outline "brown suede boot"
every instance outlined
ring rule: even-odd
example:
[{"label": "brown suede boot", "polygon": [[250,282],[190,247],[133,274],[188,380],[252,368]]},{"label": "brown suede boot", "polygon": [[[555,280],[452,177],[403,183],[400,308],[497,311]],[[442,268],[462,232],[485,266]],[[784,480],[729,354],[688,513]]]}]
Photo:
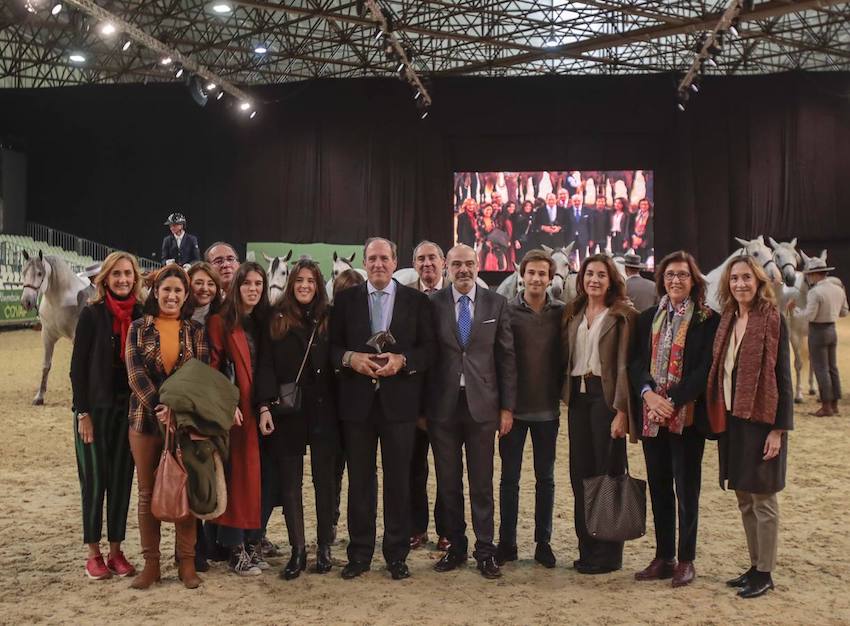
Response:
[{"label": "brown suede boot", "polygon": [[144,564],[144,568],[133,580],[130,588],[142,590],[147,589],[154,583],[159,583],[161,579],[160,564],[159,558],[146,558]]},{"label": "brown suede boot", "polygon": [[833,415],[832,407],[830,402],[822,402],[820,408],[816,411],[810,413],[810,415],[818,417],[825,417]]},{"label": "brown suede boot", "polygon": [[178,566],[178,576],[186,588],[190,589],[194,589],[200,586],[202,580],[197,574],[194,559],[194,552],[196,540],[196,521],[194,517],[190,517],[189,519],[175,524],[175,537],[177,552],[180,558]]}]

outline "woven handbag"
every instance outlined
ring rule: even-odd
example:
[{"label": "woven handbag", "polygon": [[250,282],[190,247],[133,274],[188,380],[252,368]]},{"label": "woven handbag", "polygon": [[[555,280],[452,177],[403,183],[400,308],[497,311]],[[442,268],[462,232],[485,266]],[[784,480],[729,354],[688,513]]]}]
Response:
[{"label": "woven handbag", "polygon": [[611,468],[613,464],[613,439],[608,456],[608,473],[598,476],[583,479],[584,489],[584,504],[585,520],[588,531],[593,537],[600,540],[620,542],[639,538],[646,533],[646,481],[630,477],[627,469],[620,475],[611,475]]},{"label": "woven handbag", "polygon": [[191,516],[189,505],[187,489],[187,472],[182,460],[182,450],[175,440],[173,422],[173,416],[165,426],[165,441],[159,465],[156,472],[154,486],[151,501],[151,512],[158,520],[168,522],[177,522],[185,520]]}]

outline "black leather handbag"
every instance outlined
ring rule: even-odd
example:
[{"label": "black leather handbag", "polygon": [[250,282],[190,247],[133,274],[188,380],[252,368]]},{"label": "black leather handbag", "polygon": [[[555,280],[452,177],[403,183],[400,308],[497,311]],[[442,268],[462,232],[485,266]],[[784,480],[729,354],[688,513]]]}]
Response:
[{"label": "black leather handbag", "polygon": [[298,373],[294,382],[283,383],[279,385],[279,393],[277,401],[273,403],[270,410],[274,418],[290,415],[300,412],[302,404],[302,397],[300,385],[300,380],[310,352],[318,325],[314,325],[313,330],[310,336]]},{"label": "black leather handbag", "polygon": [[630,477],[627,469],[620,475],[610,475],[613,458],[613,439],[607,456],[609,472],[602,475],[583,479],[584,489],[584,508],[586,525],[589,533],[596,539],[619,542],[642,537],[646,532],[646,481]]}]

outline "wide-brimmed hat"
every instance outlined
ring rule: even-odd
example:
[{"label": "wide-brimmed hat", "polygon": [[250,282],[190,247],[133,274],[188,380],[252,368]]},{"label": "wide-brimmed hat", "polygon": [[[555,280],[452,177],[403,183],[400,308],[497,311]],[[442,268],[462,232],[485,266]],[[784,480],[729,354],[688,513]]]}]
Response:
[{"label": "wide-brimmed hat", "polygon": [[623,257],[624,266],[628,268],[639,269],[646,269],[646,265],[642,261],[639,255],[632,253],[626,253]]},{"label": "wide-brimmed hat", "polygon": [[187,221],[184,215],[178,212],[173,212],[175,213],[170,214],[164,224],[168,226],[170,225],[179,224],[186,225]]},{"label": "wide-brimmed hat", "polygon": [[813,257],[808,260],[802,272],[805,274],[825,272],[834,271],[834,267],[827,266],[826,261],[818,257]]}]

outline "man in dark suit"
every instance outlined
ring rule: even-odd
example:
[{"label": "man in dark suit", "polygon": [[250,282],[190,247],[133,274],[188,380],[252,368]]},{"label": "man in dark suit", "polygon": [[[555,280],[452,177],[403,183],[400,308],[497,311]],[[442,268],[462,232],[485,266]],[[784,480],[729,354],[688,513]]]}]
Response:
[{"label": "man in dark suit", "polygon": [[[384,534],[382,547],[388,570],[396,581],[410,576],[406,561],[409,550],[410,528],[410,469],[424,373],[432,362],[434,339],[430,302],[425,294],[397,283],[391,276],[397,265],[396,245],[382,237],[367,240],[364,250],[364,263],[368,282],[336,294],[330,322],[331,359],[338,376],[339,416],[342,423],[349,477],[348,522],[349,532],[348,563],[341,572],[344,579],[354,578],[369,570],[375,547],[377,494],[375,477],[377,443],[381,443],[383,475]],[[380,351],[367,345],[367,341],[381,331],[389,331],[395,341]]]},{"label": "man in dark suit", "polygon": [[591,254],[595,252],[595,246],[599,246],[600,252],[604,252],[607,245],[607,238],[610,231],[610,213],[606,207],[606,199],[602,194],[596,197],[594,210],[590,212],[590,239],[589,246]]},{"label": "man in dark suit", "polygon": [[546,204],[538,209],[535,214],[532,230],[537,234],[538,245],[545,245],[553,249],[559,249],[567,243],[565,237],[569,220],[567,212],[556,204],[557,198],[553,192],[546,195]]},{"label": "man in dark suit", "polygon": [[587,250],[591,236],[591,221],[589,211],[583,207],[583,198],[581,194],[577,193],[572,196],[569,217],[569,222],[570,234],[566,238],[575,241],[574,251],[579,264],[587,255]]},{"label": "man in dark suit", "polygon": [[437,349],[435,362],[429,373],[427,418],[429,435],[434,452],[439,496],[451,547],[435,566],[436,571],[445,572],[455,569],[467,560],[467,544],[463,497],[463,465],[462,452],[465,448],[473,526],[476,538],[474,556],[484,578],[496,578],[502,575],[495,559],[493,477],[494,435],[498,431],[501,437],[509,432],[512,425],[517,383],[513,338],[507,300],[493,291],[477,287],[478,260],[474,250],[462,244],[451,249],[447,257],[449,277],[453,284],[432,296]]},{"label": "man in dark suit", "polygon": [[163,239],[161,250],[161,262],[172,260],[179,265],[191,264],[201,260],[197,237],[185,232],[186,218],[182,213],[176,212],[169,215],[164,225],[169,226],[171,233]]}]

